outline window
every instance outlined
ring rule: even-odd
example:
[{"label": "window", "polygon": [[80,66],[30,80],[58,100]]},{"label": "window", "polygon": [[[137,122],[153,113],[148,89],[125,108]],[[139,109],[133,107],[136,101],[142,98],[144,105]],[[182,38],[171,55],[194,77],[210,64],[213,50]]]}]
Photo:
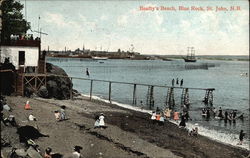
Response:
[{"label": "window", "polygon": [[24,65],[25,63],[25,51],[19,51],[19,65]]}]

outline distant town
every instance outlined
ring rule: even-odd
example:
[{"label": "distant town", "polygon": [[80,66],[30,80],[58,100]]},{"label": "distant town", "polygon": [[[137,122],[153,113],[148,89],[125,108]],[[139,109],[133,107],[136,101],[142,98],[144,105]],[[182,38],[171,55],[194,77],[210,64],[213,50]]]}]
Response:
[{"label": "distant town", "polygon": [[144,60],[165,59],[163,57],[151,55],[142,55],[138,52],[130,51],[124,51],[120,49],[119,49],[116,51],[107,51],[84,49],[79,49],[79,48],[73,51],[71,50],[66,50],[66,47],[64,51],[60,51],[48,50],[46,54],[47,56],[52,57],[58,57],[77,58],[84,58],[103,59],[119,59]]}]

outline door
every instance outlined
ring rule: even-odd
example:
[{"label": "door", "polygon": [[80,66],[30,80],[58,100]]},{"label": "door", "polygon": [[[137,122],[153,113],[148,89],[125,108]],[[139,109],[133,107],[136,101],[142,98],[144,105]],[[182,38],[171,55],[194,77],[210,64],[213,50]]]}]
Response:
[{"label": "door", "polygon": [[25,63],[25,51],[19,51],[19,65],[24,65]]}]

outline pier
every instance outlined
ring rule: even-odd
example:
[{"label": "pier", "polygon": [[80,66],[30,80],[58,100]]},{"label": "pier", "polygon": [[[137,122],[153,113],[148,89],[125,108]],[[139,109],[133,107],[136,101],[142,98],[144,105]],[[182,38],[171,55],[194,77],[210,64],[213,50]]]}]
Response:
[{"label": "pier", "polygon": [[[108,94],[108,99],[111,104],[112,100],[112,85],[115,84],[119,84],[130,85],[134,88],[131,92],[132,96],[132,105],[138,105],[138,101],[137,96],[138,86],[142,86],[147,87],[146,102],[147,107],[151,109],[153,108],[155,103],[154,94],[154,89],[157,88],[166,88],[166,94],[162,94],[166,96],[165,107],[167,107],[171,109],[175,108],[175,101],[174,94],[175,90],[182,90],[182,93],[180,97],[182,107],[184,105],[189,106],[190,102],[190,100],[189,96],[190,90],[205,92],[205,94],[204,98],[197,98],[200,99],[204,102],[205,106],[212,106],[213,104],[213,94],[214,88],[206,88],[184,87],[177,86],[157,85],[152,85],[139,83],[125,82],[113,81],[94,79],[75,77],[61,76],[59,75],[47,74],[46,77],[65,77],[70,79],[71,81],[76,80],[82,80],[89,81],[89,99],[92,100],[93,92],[93,88],[96,82],[99,82],[108,83],[108,90],[106,94]],[[44,83],[46,86],[46,79],[47,78],[43,79],[44,76],[38,76],[40,75],[37,76],[30,79],[37,80],[37,84],[39,81],[39,84],[33,85],[33,89],[36,90]],[[24,76],[26,83],[24,83],[30,85],[28,82],[27,78],[32,76],[30,75],[26,75]],[[73,99],[73,88],[72,86],[70,98]]]}]

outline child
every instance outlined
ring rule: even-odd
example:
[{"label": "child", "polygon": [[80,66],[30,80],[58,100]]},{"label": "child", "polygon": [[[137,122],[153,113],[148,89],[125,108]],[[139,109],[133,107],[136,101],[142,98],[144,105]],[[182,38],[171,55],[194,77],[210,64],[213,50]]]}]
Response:
[{"label": "child", "polygon": [[98,116],[96,116],[95,119],[96,120],[94,126],[94,128],[98,128],[99,127],[99,123],[100,121]]},{"label": "child", "polygon": [[51,153],[52,149],[49,147],[47,148],[46,148],[44,156],[44,158],[52,158]]},{"label": "child", "polygon": [[55,114],[56,121],[60,121],[60,117],[61,119],[59,111],[57,110],[55,111],[54,112],[54,116]]},{"label": "child", "polygon": [[238,144],[238,145],[242,145],[243,141],[243,137],[245,136],[245,132],[244,134],[242,129],[240,132],[240,133],[239,137],[240,141]]},{"label": "child", "polygon": [[61,106],[60,113],[60,120],[66,120],[66,116],[65,109],[66,107],[65,106]]},{"label": "child", "polygon": [[99,126],[101,127],[105,127],[104,116],[103,112],[102,114],[101,112],[99,119]]},{"label": "child", "polygon": [[82,150],[82,147],[80,146],[75,146],[74,148],[74,152],[73,153],[74,157],[79,158],[81,157],[80,150]]}]

